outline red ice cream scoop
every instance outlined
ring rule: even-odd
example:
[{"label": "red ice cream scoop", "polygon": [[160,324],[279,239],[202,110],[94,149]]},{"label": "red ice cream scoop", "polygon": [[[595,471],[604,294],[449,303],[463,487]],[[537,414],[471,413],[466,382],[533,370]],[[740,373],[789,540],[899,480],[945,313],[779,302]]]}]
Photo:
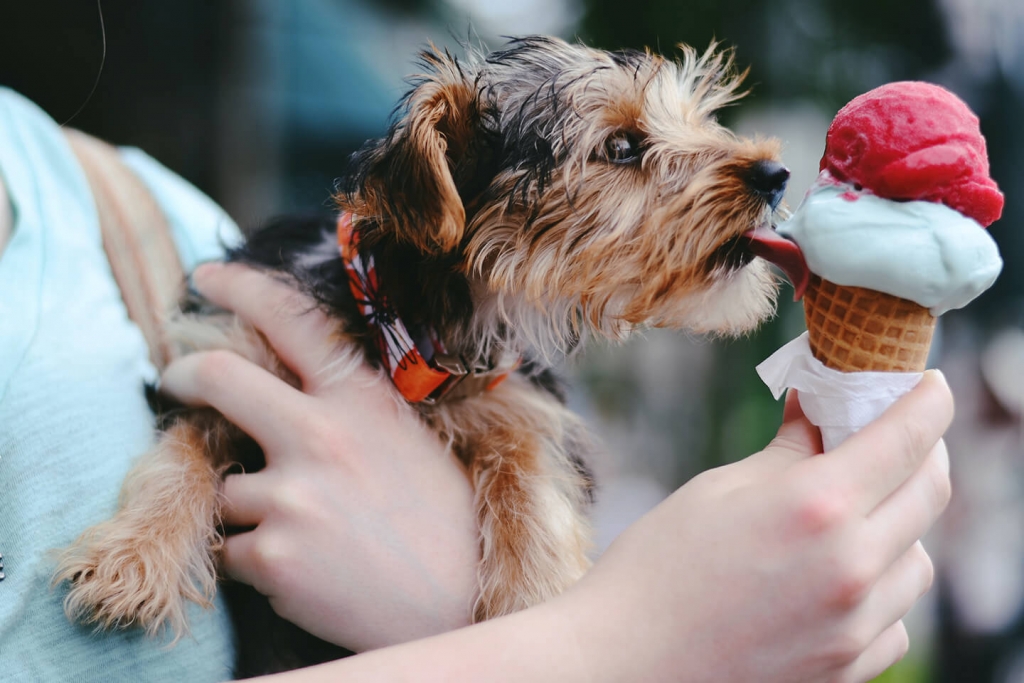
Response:
[{"label": "red ice cream scoop", "polygon": [[840,110],[828,131],[825,153],[819,166],[840,180],[860,185],[881,197],[894,200],[925,200],[944,204],[986,227],[1000,217],[1005,199],[990,176],[985,140],[981,134],[978,120],[965,103],[952,93],[936,85],[920,82],[897,82],[882,86],[857,97]]}]

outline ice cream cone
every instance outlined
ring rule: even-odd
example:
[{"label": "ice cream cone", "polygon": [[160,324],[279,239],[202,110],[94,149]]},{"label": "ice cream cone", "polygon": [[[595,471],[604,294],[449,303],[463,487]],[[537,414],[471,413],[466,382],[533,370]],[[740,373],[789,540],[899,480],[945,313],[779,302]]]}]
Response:
[{"label": "ice cream cone", "polygon": [[837,285],[813,274],[804,296],[805,315],[811,349],[815,357],[828,367],[845,372],[868,371],[901,372],[922,372],[925,367],[936,322],[929,310],[911,301],[865,288]]}]

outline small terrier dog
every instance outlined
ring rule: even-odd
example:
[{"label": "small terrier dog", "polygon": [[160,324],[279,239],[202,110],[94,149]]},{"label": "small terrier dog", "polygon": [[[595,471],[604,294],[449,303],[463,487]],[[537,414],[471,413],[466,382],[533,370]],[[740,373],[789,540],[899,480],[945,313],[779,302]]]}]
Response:
[{"label": "small terrier dog", "polygon": [[[512,40],[500,50],[461,61],[435,50],[422,54],[423,73],[414,80],[385,138],[370,142],[353,157],[353,171],[338,187],[340,218],[279,221],[258,231],[228,257],[281,275],[308,294],[337,321],[337,372],[364,362],[392,375],[396,390],[463,460],[473,480],[482,551],[475,621],[523,609],[560,593],[587,571],[589,476],[585,465],[587,441],[578,418],[567,409],[550,367],[555,357],[576,350],[588,336],[621,339],[637,327],[654,326],[724,334],[747,332],[773,312],[777,285],[766,261],[753,256],[744,233],[770,225],[790,174],[779,161],[777,141],[740,139],[716,122],[715,111],[742,97],[730,54],[711,48],[702,55],[684,46],[679,63],[640,51],[604,52],[542,36]],[[186,628],[185,601],[209,605],[216,588],[219,483],[229,463],[251,460],[252,443],[217,412],[179,408],[162,415],[162,438],[125,479],[117,516],[85,532],[62,556],[56,579],[71,582],[64,606],[71,617],[106,627],[138,625],[154,633],[166,625],[179,634]],[[174,324],[181,352],[228,348],[295,382],[257,332],[203,301],[191,301]]]}]

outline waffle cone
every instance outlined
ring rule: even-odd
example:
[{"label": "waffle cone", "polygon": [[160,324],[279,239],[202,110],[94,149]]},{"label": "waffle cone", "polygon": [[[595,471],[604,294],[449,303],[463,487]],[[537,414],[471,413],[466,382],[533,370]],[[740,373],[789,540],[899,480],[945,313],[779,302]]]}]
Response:
[{"label": "waffle cone", "polygon": [[927,309],[911,301],[865,288],[842,286],[813,275],[804,297],[804,308],[811,350],[816,358],[828,367],[845,372],[867,371],[922,372],[925,368],[936,320]]}]

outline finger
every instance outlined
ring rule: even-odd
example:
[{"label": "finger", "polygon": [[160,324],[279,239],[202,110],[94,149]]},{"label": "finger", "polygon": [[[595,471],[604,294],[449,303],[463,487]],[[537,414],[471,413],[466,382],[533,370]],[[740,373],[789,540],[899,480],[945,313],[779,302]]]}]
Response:
[{"label": "finger", "polygon": [[921,542],[917,541],[889,566],[872,588],[864,602],[860,605],[854,618],[868,629],[872,629],[880,633],[885,628],[904,617],[931,587],[934,579],[934,566]]},{"label": "finger", "polygon": [[262,574],[262,569],[266,562],[264,550],[261,546],[260,529],[233,535],[226,538],[221,553],[221,563],[224,570],[231,578],[251,586],[263,594],[267,595],[267,582]]},{"label": "finger", "polygon": [[928,531],[949,503],[951,495],[948,454],[944,441],[940,439],[918,471],[898,489],[880,504],[868,517],[869,528],[883,543],[883,551],[892,560]]},{"label": "finger", "polygon": [[783,414],[783,422],[777,434],[765,449],[749,457],[744,462],[754,469],[750,471],[753,476],[761,477],[776,473],[794,463],[811,457],[822,452],[820,430],[809,422],[805,416],[799,402],[799,395],[796,389],[788,389],[786,396]]},{"label": "finger", "polygon": [[766,477],[779,475],[795,464],[821,453],[820,432],[805,418],[801,417],[781,426],[776,436],[763,450],[748,457],[742,463],[754,480],[762,480]]},{"label": "finger", "polygon": [[783,416],[783,422],[776,436],[764,450],[748,459],[754,461],[762,461],[776,467],[781,463],[792,462],[822,453],[820,430],[809,422],[800,406],[798,392],[793,388],[787,391]]},{"label": "finger", "polygon": [[334,329],[327,317],[312,300],[298,292],[295,287],[269,275],[238,264],[208,263],[197,268],[192,277],[193,285],[211,302],[234,313],[257,329],[264,335],[283,362],[306,384],[313,379],[330,355],[334,347]]},{"label": "finger", "polygon": [[847,668],[841,680],[851,683],[861,683],[875,679],[903,658],[909,649],[909,639],[905,626],[902,621],[897,621],[880,634],[878,638]]},{"label": "finger", "polygon": [[167,367],[161,379],[161,390],[190,406],[212,407],[258,442],[267,453],[286,451],[285,436],[292,433],[307,420],[309,397],[257,365],[229,351],[219,350],[190,354],[175,361]]},{"label": "finger", "polygon": [[222,489],[223,499],[221,518],[224,525],[231,527],[252,527],[258,525],[266,517],[268,496],[267,491],[268,485],[265,473],[244,473],[242,474],[231,474],[225,477]]},{"label": "finger", "polygon": [[865,514],[872,510],[915,473],[948,427],[953,417],[953,401],[949,388],[940,372],[932,370],[925,373],[917,387],[894,403],[882,416],[854,435],[824,458],[816,459],[813,466],[821,468],[822,477],[830,481],[845,481],[850,488],[850,492],[863,508]]},{"label": "finger", "polygon": [[785,424],[804,417],[804,413],[799,400],[799,395],[797,390],[792,388],[787,390],[784,404],[783,423]]},{"label": "finger", "polygon": [[823,453],[821,431],[801,414],[798,418],[782,424],[772,444],[783,444],[806,455],[815,455]]}]

